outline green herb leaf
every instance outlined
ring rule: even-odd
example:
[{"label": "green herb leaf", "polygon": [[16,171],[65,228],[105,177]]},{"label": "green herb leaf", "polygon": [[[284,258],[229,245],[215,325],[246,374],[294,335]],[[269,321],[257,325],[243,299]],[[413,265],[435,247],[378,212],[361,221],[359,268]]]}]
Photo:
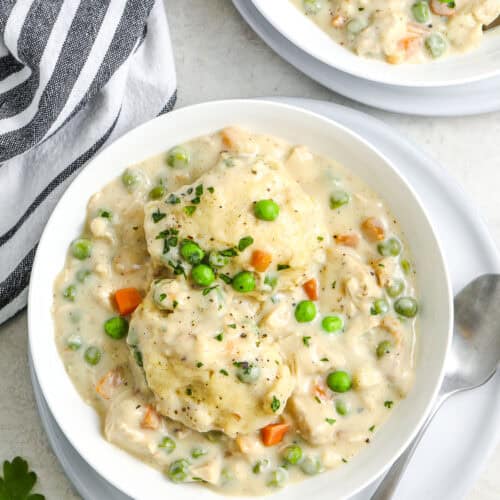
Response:
[{"label": "green herb leaf", "polygon": [[227,284],[231,284],[233,280],[229,275],[225,274],[220,274],[219,276],[222,281]]},{"label": "green herb leaf", "polygon": [[200,196],[203,195],[203,184],[196,186],[195,191],[196,196]]},{"label": "green herb leaf", "polygon": [[223,374],[224,376],[228,376],[229,374],[225,369],[221,369],[220,371],[219,369],[219,373]]},{"label": "green herb leaf", "polygon": [[373,432],[375,429],[375,425],[372,425],[368,430],[371,432]]},{"label": "green herb leaf", "polygon": [[210,193],[214,193],[215,190],[214,187],[208,187],[207,189]]},{"label": "green herb leaf", "polygon": [[200,368],[204,365],[203,364],[202,362],[197,362],[196,366],[198,367],[196,368]]},{"label": "green herb leaf", "polygon": [[273,398],[270,406],[271,406],[272,411],[274,412],[278,411],[281,405],[280,401],[273,395]]},{"label": "green herb leaf", "polygon": [[290,267],[290,265],[284,264],[278,264],[277,266],[277,270],[279,271],[289,269]]},{"label": "green herb leaf", "polygon": [[223,332],[221,332],[214,337],[214,338],[219,341],[222,341],[224,337]]},{"label": "green herb leaf", "polygon": [[44,495],[30,493],[32,490],[37,480],[37,476],[33,471],[29,471],[29,467],[27,461],[20,457],[15,457],[12,462],[4,461],[3,466],[3,478],[0,476],[0,500],[45,500]]},{"label": "green herb leaf", "polygon": [[325,420],[328,424],[333,425],[336,421],[336,419],[330,418],[325,418]]},{"label": "green herb leaf", "polygon": [[176,194],[171,193],[168,197],[166,201],[166,203],[173,204],[178,204],[181,202],[180,198],[175,195]]},{"label": "green herb leaf", "polygon": [[161,220],[166,217],[166,214],[159,211],[161,210],[157,209],[157,211],[152,213],[152,219],[154,223],[158,223]]},{"label": "green herb leaf", "polygon": [[111,219],[112,218],[112,214],[111,211],[103,209],[100,209],[98,213],[99,216],[103,218]]},{"label": "green herb leaf", "polygon": [[240,252],[245,250],[248,247],[253,244],[254,240],[251,236],[248,236],[241,238],[238,244],[238,248]]},{"label": "green herb leaf", "polygon": [[391,409],[394,403],[392,403],[394,402],[389,400],[384,402],[384,407],[385,407],[389,409]]},{"label": "green herb leaf", "polygon": [[302,339],[304,345],[308,347],[310,346],[310,344],[311,336],[304,336]]},{"label": "green herb leaf", "polygon": [[184,207],[184,211],[188,216],[192,216],[196,210],[197,207],[192,205],[189,205]]},{"label": "green herb leaf", "polygon": [[199,204],[201,200],[199,196],[196,197],[192,199],[191,198],[191,203],[195,205],[198,205]]},{"label": "green herb leaf", "polygon": [[234,257],[238,255],[238,253],[236,249],[234,248],[230,248],[220,252],[220,255],[227,257]]},{"label": "green herb leaf", "polygon": [[204,296],[208,295],[211,291],[217,288],[218,288],[219,285],[217,285],[203,289],[202,294]]},{"label": "green herb leaf", "polygon": [[278,278],[275,276],[266,275],[264,279],[264,284],[268,285],[269,286],[273,289],[275,288],[277,284]]}]

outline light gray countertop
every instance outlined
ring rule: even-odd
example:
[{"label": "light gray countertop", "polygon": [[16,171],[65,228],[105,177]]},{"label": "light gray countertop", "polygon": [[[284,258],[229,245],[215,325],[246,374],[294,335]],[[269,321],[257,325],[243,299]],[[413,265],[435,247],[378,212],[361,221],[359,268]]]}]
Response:
[{"label": "light gray countertop", "polygon": [[[460,182],[487,222],[497,245],[500,245],[500,113],[464,118],[420,118],[399,115],[376,110],[354,103],[331,92],[312,81],[282,60],[260,40],[239,16],[229,0],[165,0],[174,47],[178,78],[178,107],[213,99],[278,95],[307,97],[327,100],[350,106],[369,113],[394,127],[441,163],[449,175]],[[10,459],[17,455],[25,457],[38,475],[40,483],[37,489],[51,499],[77,499],[78,495],[73,490],[51,450],[39,421],[31,386],[27,361],[27,335],[26,314],[23,312],[0,328],[0,366],[2,370],[2,382],[0,386],[0,460]],[[466,500],[497,500],[500,496],[500,446],[491,459]]]}]

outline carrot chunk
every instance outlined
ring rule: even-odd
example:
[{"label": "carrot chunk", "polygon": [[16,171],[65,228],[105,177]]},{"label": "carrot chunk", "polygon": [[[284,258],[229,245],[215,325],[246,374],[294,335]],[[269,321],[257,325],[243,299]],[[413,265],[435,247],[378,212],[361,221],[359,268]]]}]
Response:
[{"label": "carrot chunk", "polygon": [[116,368],[106,373],[97,383],[95,389],[98,394],[103,398],[107,400],[111,399],[112,396],[115,389],[122,385],[123,381],[123,377],[122,372],[120,368]]},{"label": "carrot chunk", "polygon": [[133,312],[138,306],[142,302],[142,298],[140,294],[136,288],[122,288],[124,289],[117,290],[114,295],[116,304],[120,315],[127,315]]},{"label": "carrot chunk", "polygon": [[141,427],[144,429],[149,429],[154,430],[158,429],[160,422],[160,417],[154,408],[149,405],[146,407],[146,411],[141,422]]},{"label": "carrot chunk", "polygon": [[272,446],[277,444],[281,442],[283,438],[290,428],[290,425],[286,423],[278,423],[274,424],[270,424],[265,427],[261,429],[261,435],[262,441],[265,446]]},{"label": "carrot chunk", "polygon": [[346,246],[354,248],[358,245],[359,241],[359,237],[357,234],[353,233],[349,233],[347,234],[341,234],[337,236],[336,236],[335,240],[338,245]]},{"label": "carrot chunk", "polygon": [[317,283],[316,279],[310,279],[303,284],[303,288],[306,294],[310,300],[318,300],[318,290]]},{"label": "carrot chunk", "polygon": [[251,264],[255,269],[255,270],[259,272],[263,272],[267,270],[267,269],[271,263],[272,259],[272,255],[270,253],[260,250],[254,250],[251,257]]},{"label": "carrot chunk", "polygon": [[383,240],[385,237],[385,230],[382,221],[375,217],[370,217],[362,221],[361,228],[365,237],[368,241],[374,242]]}]

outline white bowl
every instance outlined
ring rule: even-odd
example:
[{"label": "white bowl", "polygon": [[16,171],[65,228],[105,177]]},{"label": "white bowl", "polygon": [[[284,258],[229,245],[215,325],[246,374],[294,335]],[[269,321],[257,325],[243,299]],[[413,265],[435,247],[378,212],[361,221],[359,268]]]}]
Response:
[{"label": "white bowl", "polygon": [[489,78],[500,74],[500,28],[486,33],[480,46],[475,50],[462,54],[454,55],[423,64],[412,64],[392,65],[382,61],[360,57],[338,44],[300,11],[288,0],[253,0],[254,5],[277,30],[294,44],[317,59],[337,69],[361,78],[390,85],[416,87],[437,87],[464,84]]},{"label": "white bowl", "polygon": [[194,105],[159,117],[131,131],[107,148],[88,164],[67,190],[56,207],[43,233],[34,262],[30,286],[28,312],[30,348],[34,368],[44,396],[55,419],[70,442],[87,462],[107,480],[134,499],[173,498],[179,500],[227,498],[197,485],[173,485],[159,472],[112,445],[103,438],[99,419],[94,410],[83,402],[65,371],[54,340],[54,327],[51,312],[54,280],[63,267],[68,245],[82,230],[87,202],[90,196],[122,172],[125,166],[159,153],[174,145],[217,130],[229,124],[239,124],[257,132],[279,136],[292,143],[306,144],[315,152],[332,157],[361,177],[386,200],[401,224],[414,255],[420,291],[421,311],[416,383],[408,398],[394,409],[390,419],[375,436],[372,443],[346,465],[276,493],[273,498],[321,500],[347,497],[357,492],[379,476],[400,454],[414,435],[428,412],[442,380],[444,363],[451,337],[452,313],[452,295],[444,260],[437,240],[427,216],[413,191],[385,158],[364,140],[339,124],[304,110],[286,105],[261,101],[235,100]]}]

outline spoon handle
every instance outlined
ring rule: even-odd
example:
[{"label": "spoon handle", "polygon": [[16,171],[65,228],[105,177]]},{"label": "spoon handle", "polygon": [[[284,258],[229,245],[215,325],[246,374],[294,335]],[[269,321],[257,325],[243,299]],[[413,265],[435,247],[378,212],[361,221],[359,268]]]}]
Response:
[{"label": "spoon handle", "polygon": [[443,403],[447,398],[449,394],[445,393],[440,393],[433,408],[417,434],[411,443],[390,468],[384,478],[375,491],[370,500],[389,500],[393,497],[399,483],[420,441],[434,416]]}]

